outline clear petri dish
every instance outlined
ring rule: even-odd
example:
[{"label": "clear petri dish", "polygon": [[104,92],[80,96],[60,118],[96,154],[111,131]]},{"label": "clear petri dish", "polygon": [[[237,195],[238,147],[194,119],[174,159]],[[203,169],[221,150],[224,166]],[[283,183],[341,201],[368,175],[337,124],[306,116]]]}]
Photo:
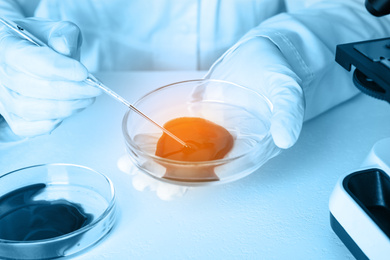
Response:
[{"label": "clear petri dish", "polygon": [[24,168],[10,172],[0,177],[0,259],[49,259],[74,255],[86,249],[95,244],[107,235],[115,223],[115,194],[112,182],[105,176],[87,167],[69,164],[44,164]]},{"label": "clear petri dish", "polygon": [[[134,105],[140,110],[159,124],[163,125],[170,120],[182,117],[198,117],[206,119],[227,129],[234,138],[233,148],[224,158],[216,160],[193,162],[173,160],[160,157],[155,155],[157,142],[163,133],[160,129],[137,114],[130,110],[124,115],[122,126],[127,152],[134,165],[142,172],[156,179],[166,182],[183,186],[200,186],[220,184],[237,180],[255,171],[271,158],[279,153],[280,149],[274,144],[270,131],[270,120],[272,113],[272,104],[265,96],[260,93],[236,84],[220,80],[201,79],[174,83],[157,89],[140,98]],[[218,178],[207,178],[202,172],[212,170]],[[174,178],[166,178],[167,169],[176,173]]]}]

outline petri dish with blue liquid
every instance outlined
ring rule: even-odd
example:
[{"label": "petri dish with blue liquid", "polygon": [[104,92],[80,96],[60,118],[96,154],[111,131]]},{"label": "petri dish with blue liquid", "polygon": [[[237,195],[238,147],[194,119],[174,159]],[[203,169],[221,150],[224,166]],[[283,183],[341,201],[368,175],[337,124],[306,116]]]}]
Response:
[{"label": "petri dish with blue liquid", "polygon": [[73,255],[84,252],[90,247],[105,238],[115,224],[115,192],[111,181],[105,176],[87,167],[68,164],[46,164],[27,167],[13,171],[0,177],[0,259],[49,259]]}]

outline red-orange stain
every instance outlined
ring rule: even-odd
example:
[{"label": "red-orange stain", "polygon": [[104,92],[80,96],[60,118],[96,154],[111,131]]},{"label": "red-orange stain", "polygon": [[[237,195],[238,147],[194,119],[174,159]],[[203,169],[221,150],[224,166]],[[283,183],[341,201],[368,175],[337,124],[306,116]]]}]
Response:
[{"label": "red-orange stain", "polygon": [[[164,158],[181,161],[192,162],[208,161],[222,159],[231,149],[233,145],[233,136],[223,127],[205,119],[196,117],[183,117],[171,120],[164,124],[164,127],[186,143],[190,147],[185,147],[169,136],[164,133],[157,142],[156,155]],[[197,166],[191,165],[187,167],[185,166],[175,168],[170,165],[164,165],[167,169],[164,178],[186,181],[202,181],[219,180],[214,171],[214,167],[210,166]]]}]

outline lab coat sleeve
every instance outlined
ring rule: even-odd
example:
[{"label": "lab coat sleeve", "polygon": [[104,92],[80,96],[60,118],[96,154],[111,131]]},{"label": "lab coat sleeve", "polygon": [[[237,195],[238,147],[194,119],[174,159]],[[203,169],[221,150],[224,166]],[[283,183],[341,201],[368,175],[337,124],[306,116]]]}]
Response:
[{"label": "lab coat sleeve", "polygon": [[336,45],[345,43],[386,37],[390,35],[390,16],[379,18],[373,16],[366,11],[363,0],[324,0],[309,4],[303,9],[289,13],[282,13],[263,22],[257,27],[248,32],[240,41],[223,55],[219,61],[230,54],[244,42],[255,37],[266,37],[276,44],[294,71],[300,78],[306,101],[305,120],[310,119],[338,104],[350,98],[358,93],[352,82],[352,75],[335,62]]},{"label": "lab coat sleeve", "polygon": [[4,17],[11,20],[20,19],[26,17],[27,15],[32,13],[32,10],[29,10],[31,6],[31,4],[37,2],[34,0],[30,1],[30,5],[28,2],[13,0],[1,0],[0,3],[0,17]]}]

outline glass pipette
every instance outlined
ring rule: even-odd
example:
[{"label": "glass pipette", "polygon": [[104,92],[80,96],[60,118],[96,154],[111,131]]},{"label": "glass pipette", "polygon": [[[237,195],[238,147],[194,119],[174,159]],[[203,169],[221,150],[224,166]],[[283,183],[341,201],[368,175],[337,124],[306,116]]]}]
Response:
[{"label": "glass pipette", "polygon": [[89,75],[85,81],[86,81],[94,85],[104,91],[104,92],[122,103],[127,106],[135,112],[152,123],[158,127],[165,133],[184,146],[188,146],[185,142],[180,139],[169,131],[144,114],[144,113],[139,110],[125,99],[113,91],[98,80],[91,74],[89,72]]},{"label": "glass pipette", "polygon": [[[171,137],[182,145],[187,147],[188,145],[183,141],[179,138],[147,116],[135,107],[125,99],[107,87],[94,76],[90,73],[88,73],[88,77],[84,81],[97,87],[104,91],[104,92],[125,105],[141,116],[155,125],[161,129],[165,133]],[[42,47],[48,47],[46,44],[20,26],[15,23],[4,18],[0,18],[0,22],[4,24],[8,28],[10,29],[18,35],[36,45]]]}]

